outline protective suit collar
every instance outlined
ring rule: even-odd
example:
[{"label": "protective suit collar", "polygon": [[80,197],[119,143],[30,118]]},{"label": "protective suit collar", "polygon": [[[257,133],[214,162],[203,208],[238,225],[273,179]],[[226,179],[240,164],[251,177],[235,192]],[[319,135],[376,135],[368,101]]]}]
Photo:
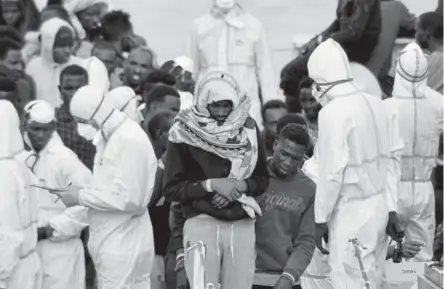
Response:
[{"label": "protective suit collar", "polygon": [[108,139],[118,126],[126,119],[126,115],[119,111],[115,110],[110,102],[106,97],[102,89],[92,85],[88,85],[79,89],[74,95],[70,104],[70,111],[72,115],[78,119],[80,119],[84,122],[91,122],[92,120],[99,125],[104,137]]},{"label": "protective suit collar", "polygon": [[412,42],[403,49],[400,54],[396,70],[394,86],[392,96],[399,98],[417,98],[424,97],[426,92],[427,86],[428,66],[428,62],[426,57],[422,50],[416,42]]},{"label": "protective suit collar", "polygon": [[308,69],[309,75],[318,86],[319,84],[320,91],[326,96],[328,90],[328,100],[323,105],[337,97],[353,95],[359,90],[357,86],[353,81],[352,75],[348,58],[341,46],[335,41],[330,38],[319,45],[313,52],[308,61]]},{"label": "protective suit collar", "polygon": [[56,36],[61,27],[67,27],[74,33],[73,29],[69,23],[64,21],[59,18],[53,18],[43,23],[40,29],[41,45],[41,55],[49,64],[55,66],[62,65],[64,64],[58,64],[54,62],[53,55],[53,48]]},{"label": "protective suit collar", "polygon": [[0,140],[0,159],[7,158],[11,158],[20,152],[24,150],[24,146],[23,141],[20,130],[20,121],[17,112],[14,107],[9,101],[5,100],[0,100],[0,129],[2,136]]}]

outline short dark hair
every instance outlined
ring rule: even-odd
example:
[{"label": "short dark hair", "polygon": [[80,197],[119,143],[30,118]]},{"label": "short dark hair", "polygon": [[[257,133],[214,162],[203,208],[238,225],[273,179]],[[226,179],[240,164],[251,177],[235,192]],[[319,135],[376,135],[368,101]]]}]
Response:
[{"label": "short dark hair", "polygon": [[16,29],[12,27],[4,25],[0,26],[0,37],[3,38],[11,39],[11,40],[20,44],[21,45],[23,44],[24,40],[20,32]]},{"label": "short dark hair", "polygon": [[170,129],[171,127],[169,126],[167,121],[174,118],[175,117],[174,113],[173,113],[169,111],[161,111],[157,113],[149,120],[147,128],[149,134],[153,140],[156,140],[156,131],[159,130],[163,130],[165,131]]},{"label": "short dark hair", "polygon": [[152,103],[156,102],[160,102],[164,101],[167,95],[171,95],[176,97],[180,99],[180,95],[176,89],[170,86],[163,84],[158,83],[149,92],[145,101],[147,109],[148,108],[150,107]]},{"label": "short dark hair", "polygon": [[116,53],[117,56],[118,54],[118,52],[114,46],[109,42],[101,40],[100,40],[96,42],[93,47],[92,50],[91,54],[93,54],[96,49],[110,50]]},{"label": "short dark hair", "polygon": [[63,79],[64,76],[67,75],[79,76],[83,76],[85,77],[87,82],[89,81],[89,78],[88,73],[85,68],[82,67],[78,65],[70,65],[66,67],[61,71],[60,76],[59,82],[62,83]]},{"label": "short dark hair", "polygon": [[310,145],[310,137],[307,128],[302,125],[298,124],[290,123],[285,126],[282,129],[279,134],[279,137],[287,139],[292,142],[296,144],[304,146],[307,149]]},{"label": "short dark hair", "polygon": [[4,59],[7,55],[10,50],[21,50],[22,46],[21,43],[17,42],[10,38],[4,37],[2,38],[0,38],[0,59]]},{"label": "short dark hair", "polygon": [[432,12],[428,12],[420,15],[419,20],[420,18],[420,27],[425,30],[429,32],[434,38],[442,40],[443,38],[443,15],[440,13],[434,11]]},{"label": "short dark hair", "polygon": [[170,86],[174,86],[176,82],[175,78],[169,73],[165,71],[159,70],[154,70],[153,72],[149,73],[144,83],[155,83],[153,84],[161,83]]},{"label": "short dark hair", "polygon": [[272,109],[287,109],[287,108],[286,104],[283,101],[275,99],[274,100],[270,100],[265,103],[262,107],[261,111],[263,120],[265,120],[265,114],[267,110]]},{"label": "short dark hair", "polygon": [[305,127],[307,127],[307,123],[303,116],[300,114],[294,113],[290,113],[281,117],[278,121],[276,127],[276,131],[277,135],[279,135],[281,131],[286,125],[291,124],[296,124],[301,125]]},{"label": "short dark hair", "polygon": [[124,11],[119,10],[115,11],[112,11],[104,15],[102,19],[102,24],[101,28],[103,37],[105,41],[115,40],[123,33],[128,31],[132,29],[132,24],[130,20],[130,15]]}]

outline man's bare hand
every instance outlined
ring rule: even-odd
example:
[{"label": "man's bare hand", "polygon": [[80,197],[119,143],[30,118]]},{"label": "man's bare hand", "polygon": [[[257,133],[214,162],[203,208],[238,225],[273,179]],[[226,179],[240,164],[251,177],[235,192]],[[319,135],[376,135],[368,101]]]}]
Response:
[{"label": "man's bare hand", "polygon": [[235,180],[233,180],[225,178],[220,178],[216,179],[211,179],[211,186],[214,191],[215,192],[220,195],[224,197],[230,202],[234,201],[233,194],[233,193],[236,189],[236,185]]},{"label": "man's bare hand", "polygon": [[224,197],[220,195],[216,194],[213,198],[211,202],[211,205],[216,208],[221,209],[227,206],[230,202]]}]

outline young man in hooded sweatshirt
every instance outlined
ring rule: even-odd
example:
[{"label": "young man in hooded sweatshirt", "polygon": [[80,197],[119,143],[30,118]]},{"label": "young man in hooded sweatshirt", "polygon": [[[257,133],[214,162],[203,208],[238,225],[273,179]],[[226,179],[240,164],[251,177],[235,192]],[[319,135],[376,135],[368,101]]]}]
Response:
[{"label": "young man in hooded sweatshirt", "polygon": [[[300,170],[306,151],[310,144],[310,138],[305,127],[297,124],[288,124],[280,132],[273,144],[273,155],[268,161],[268,167],[270,175],[270,185],[263,195],[258,198],[258,202],[264,214],[256,220],[256,247],[257,253],[256,270],[280,274],[279,279],[273,288],[277,289],[301,289],[299,279],[309,264],[315,248],[314,238],[315,234],[314,205],[316,186],[313,181]],[[272,287],[259,286],[255,285],[253,289],[267,289]]]},{"label": "young man in hooded sweatshirt", "polygon": [[41,54],[30,61],[25,71],[35,80],[37,91],[35,98],[46,101],[56,108],[61,106],[62,102],[58,88],[59,82],[59,77],[62,70],[67,66],[73,64],[82,65],[82,60],[72,55],[74,44],[74,31],[69,23],[57,18],[53,18],[43,23],[40,30]]}]

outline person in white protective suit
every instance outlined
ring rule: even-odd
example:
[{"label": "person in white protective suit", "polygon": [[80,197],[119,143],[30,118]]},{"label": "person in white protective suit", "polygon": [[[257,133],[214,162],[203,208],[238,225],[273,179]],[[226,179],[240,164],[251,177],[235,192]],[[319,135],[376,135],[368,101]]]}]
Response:
[{"label": "person in white protective suit", "polygon": [[70,104],[70,111],[77,120],[79,133],[96,144],[97,150],[93,172],[93,188],[75,189],[57,193],[67,206],[81,205],[89,208],[88,217],[90,232],[88,248],[95,265],[99,289],[141,289],[150,288],[150,273],[154,256],[153,232],[150,218],[148,214],[147,207],[153,190],[157,165],[157,161],[151,144],[147,136],[137,123],[133,122],[123,113],[113,108],[106,98],[101,89],[91,85],[87,85],[79,89],[74,95]]},{"label": "person in white protective suit", "polygon": [[[49,192],[42,190],[38,196],[39,214],[37,251],[41,260],[43,272],[43,288],[48,289],[71,288],[85,288],[85,266],[83,245],[80,236],[81,232],[87,225],[87,208],[80,206],[76,206],[68,208],[61,201],[57,201],[57,197]],[[35,176],[39,179],[39,183],[48,187],[61,189],[71,186],[85,187],[91,185],[92,177],[91,173],[88,169],[71,150],[65,147],[61,139],[55,130],[55,109],[48,103],[41,100],[29,102],[25,107],[24,123],[25,141],[32,150],[25,162],[32,170]]]},{"label": "person in white protective suit", "polygon": [[[352,79],[348,59],[340,45],[331,38],[318,46],[308,61],[309,76],[313,79],[313,95],[323,107],[319,114],[318,165],[318,175],[315,205],[316,235],[316,245],[323,254],[329,254],[330,275],[335,288],[362,288],[364,282],[355,251],[350,239],[356,238],[368,249],[362,252],[362,261],[372,288],[380,289],[388,242],[388,235],[397,240],[403,238],[396,212],[397,188],[400,175],[400,156],[403,144],[398,132],[396,119],[389,119],[381,99],[361,91]],[[328,231],[329,251],[323,248],[322,241]]]},{"label": "person in white protective suit", "polygon": [[367,93],[382,98],[382,92],[381,88],[377,79],[371,71],[363,65],[356,62],[351,62],[350,67],[352,76],[359,88],[360,88]]},{"label": "person in white protective suit", "polygon": [[96,86],[102,89],[103,93],[107,93],[110,88],[110,81],[107,69],[104,63],[95,56],[90,56],[92,57],[87,58],[82,61],[82,65],[88,73],[88,84]]},{"label": "person in white protective suit", "polygon": [[405,240],[419,241],[425,245],[413,260],[418,261],[431,261],[433,256],[433,246],[435,226],[435,213],[434,190],[430,179],[432,171],[436,164],[436,160],[438,155],[439,137],[443,130],[443,96],[431,88],[427,86],[428,61],[423,52],[417,43],[410,43],[401,53],[398,60],[393,91],[393,97],[384,101],[390,113],[399,120],[399,125],[405,146],[402,158],[402,175],[399,189],[398,212],[401,223],[405,224]]},{"label": "person in white protective suit", "polygon": [[40,261],[36,252],[37,240],[37,228],[38,214],[37,199],[38,190],[28,186],[37,181],[22,161],[16,156],[24,150],[23,141],[19,128],[20,124],[17,112],[11,103],[6,100],[0,100],[0,129],[2,136],[0,140],[0,186],[1,190],[0,215],[0,289],[41,289],[42,275]]},{"label": "person in white protective suit", "polygon": [[194,20],[187,42],[187,53],[194,63],[194,70],[193,74],[198,82],[201,77],[211,71],[217,70],[226,72],[233,76],[251,98],[252,102],[250,113],[262,131],[262,123],[261,108],[263,103],[279,97],[278,88],[272,67],[270,53],[264,30],[260,21],[246,11],[234,0],[214,0],[214,5],[210,13],[204,15]]},{"label": "person in white protective suit", "polygon": [[40,31],[41,36],[41,54],[31,59],[26,69],[26,73],[32,77],[36,84],[36,99],[45,100],[55,107],[60,107],[62,102],[58,88],[59,82],[59,77],[62,70],[67,66],[73,64],[82,65],[81,59],[72,55],[74,42],[74,32],[70,24],[58,18],[52,18],[42,24]]},{"label": "person in white protective suit", "polygon": [[122,86],[112,89],[106,96],[107,100],[108,100],[112,103],[114,108],[124,113],[132,120],[139,124],[142,120],[142,116],[140,107],[139,102],[141,97],[136,94],[133,89],[127,86]]}]

